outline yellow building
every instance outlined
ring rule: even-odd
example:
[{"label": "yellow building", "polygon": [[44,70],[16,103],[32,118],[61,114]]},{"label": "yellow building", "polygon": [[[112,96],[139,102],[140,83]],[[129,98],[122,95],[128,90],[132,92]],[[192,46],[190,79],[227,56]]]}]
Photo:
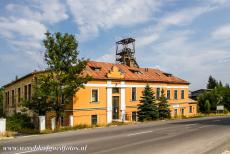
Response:
[{"label": "yellow building", "polygon": [[[184,116],[188,117],[197,114],[197,103],[188,97],[189,87],[189,82],[181,79],[171,74],[163,72],[159,69],[147,68],[130,67],[126,65],[101,62],[90,61],[83,73],[89,75],[94,79],[86,84],[84,88],[80,89],[74,96],[73,103],[67,106],[63,120],[64,125],[69,125],[69,118],[72,114],[74,125],[85,124],[107,124],[113,121],[137,121],[137,108],[145,86],[148,83],[155,93],[156,97],[160,97],[160,92],[163,88],[170,104],[170,108],[172,117],[179,116]],[[33,72],[4,86],[5,93],[4,98],[4,111],[7,116],[11,115],[21,110],[20,101],[22,98],[27,99],[31,99],[32,93],[32,86],[34,77],[42,72]]]}]

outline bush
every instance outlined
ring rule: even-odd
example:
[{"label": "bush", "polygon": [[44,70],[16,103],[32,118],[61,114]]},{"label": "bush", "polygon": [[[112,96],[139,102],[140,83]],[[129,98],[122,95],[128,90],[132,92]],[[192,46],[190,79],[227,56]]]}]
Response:
[{"label": "bush", "polygon": [[35,127],[33,123],[31,122],[31,118],[27,115],[26,114],[16,113],[16,114],[10,117],[7,117],[6,120],[6,129],[11,131],[24,132],[24,130],[29,129],[34,129]]}]

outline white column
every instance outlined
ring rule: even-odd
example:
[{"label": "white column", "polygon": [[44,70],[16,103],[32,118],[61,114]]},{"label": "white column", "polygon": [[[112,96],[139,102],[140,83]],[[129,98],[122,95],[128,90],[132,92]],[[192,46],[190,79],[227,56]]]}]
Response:
[{"label": "white column", "polygon": [[112,92],[111,81],[107,81],[107,122],[108,124],[112,122]]},{"label": "white column", "polygon": [[53,131],[56,127],[56,118],[54,116],[51,120],[51,128]]},{"label": "white column", "polygon": [[0,120],[0,134],[4,134],[6,130],[6,119],[2,118]]},{"label": "white column", "polygon": [[73,127],[74,126],[74,122],[73,115],[70,115],[69,117],[69,121],[70,127]]},{"label": "white column", "polygon": [[40,131],[44,131],[46,129],[45,126],[45,116],[39,116],[39,129]]},{"label": "white column", "polygon": [[121,111],[121,120],[124,121],[125,121],[125,112],[126,108],[125,97],[125,83],[123,80],[121,83],[121,93],[120,98],[121,96],[120,100],[121,104],[120,106],[121,108],[120,107]]}]

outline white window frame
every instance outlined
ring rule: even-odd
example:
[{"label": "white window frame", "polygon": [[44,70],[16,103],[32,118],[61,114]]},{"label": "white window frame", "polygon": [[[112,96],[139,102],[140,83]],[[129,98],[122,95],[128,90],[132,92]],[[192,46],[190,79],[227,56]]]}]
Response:
[{"label": "white window frame", "polygon": [[[95,103],[99,103],[100,98],[99,97],[100,96],[99,93],[99,88],[92,88],[91,91],[91,103]],[[97,98],[99,99],[95,102],[94,102],[92,98],[93,94],[93,90],[97,90],[98,91],[97,95],[98,97]]]},{"label": "white window frame", "polygon": [[[133,102],[137,101],[137,91],[137,87],[131,87],[131,100]],[[135,88],[136,90],[135,94],[136,96],[136,100],[134,100],[132,99],[133,97],[133,88]]]},{"label": "white window frame", "polygon": [[[174,89],[174,100],[178,100],[178,90],[176,89]],[[177,97],[175,99],[175,92],[176,90],[176,95]]]}]

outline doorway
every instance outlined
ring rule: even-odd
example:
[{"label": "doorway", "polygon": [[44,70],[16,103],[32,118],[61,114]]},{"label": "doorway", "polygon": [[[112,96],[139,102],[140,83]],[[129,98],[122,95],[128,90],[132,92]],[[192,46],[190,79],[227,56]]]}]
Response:
[{"label": "doorway", "polygon": [[119,96],[113,96],[112,99],[112,103],[113,107],[112,112],[113,119],[119,119]]}]

